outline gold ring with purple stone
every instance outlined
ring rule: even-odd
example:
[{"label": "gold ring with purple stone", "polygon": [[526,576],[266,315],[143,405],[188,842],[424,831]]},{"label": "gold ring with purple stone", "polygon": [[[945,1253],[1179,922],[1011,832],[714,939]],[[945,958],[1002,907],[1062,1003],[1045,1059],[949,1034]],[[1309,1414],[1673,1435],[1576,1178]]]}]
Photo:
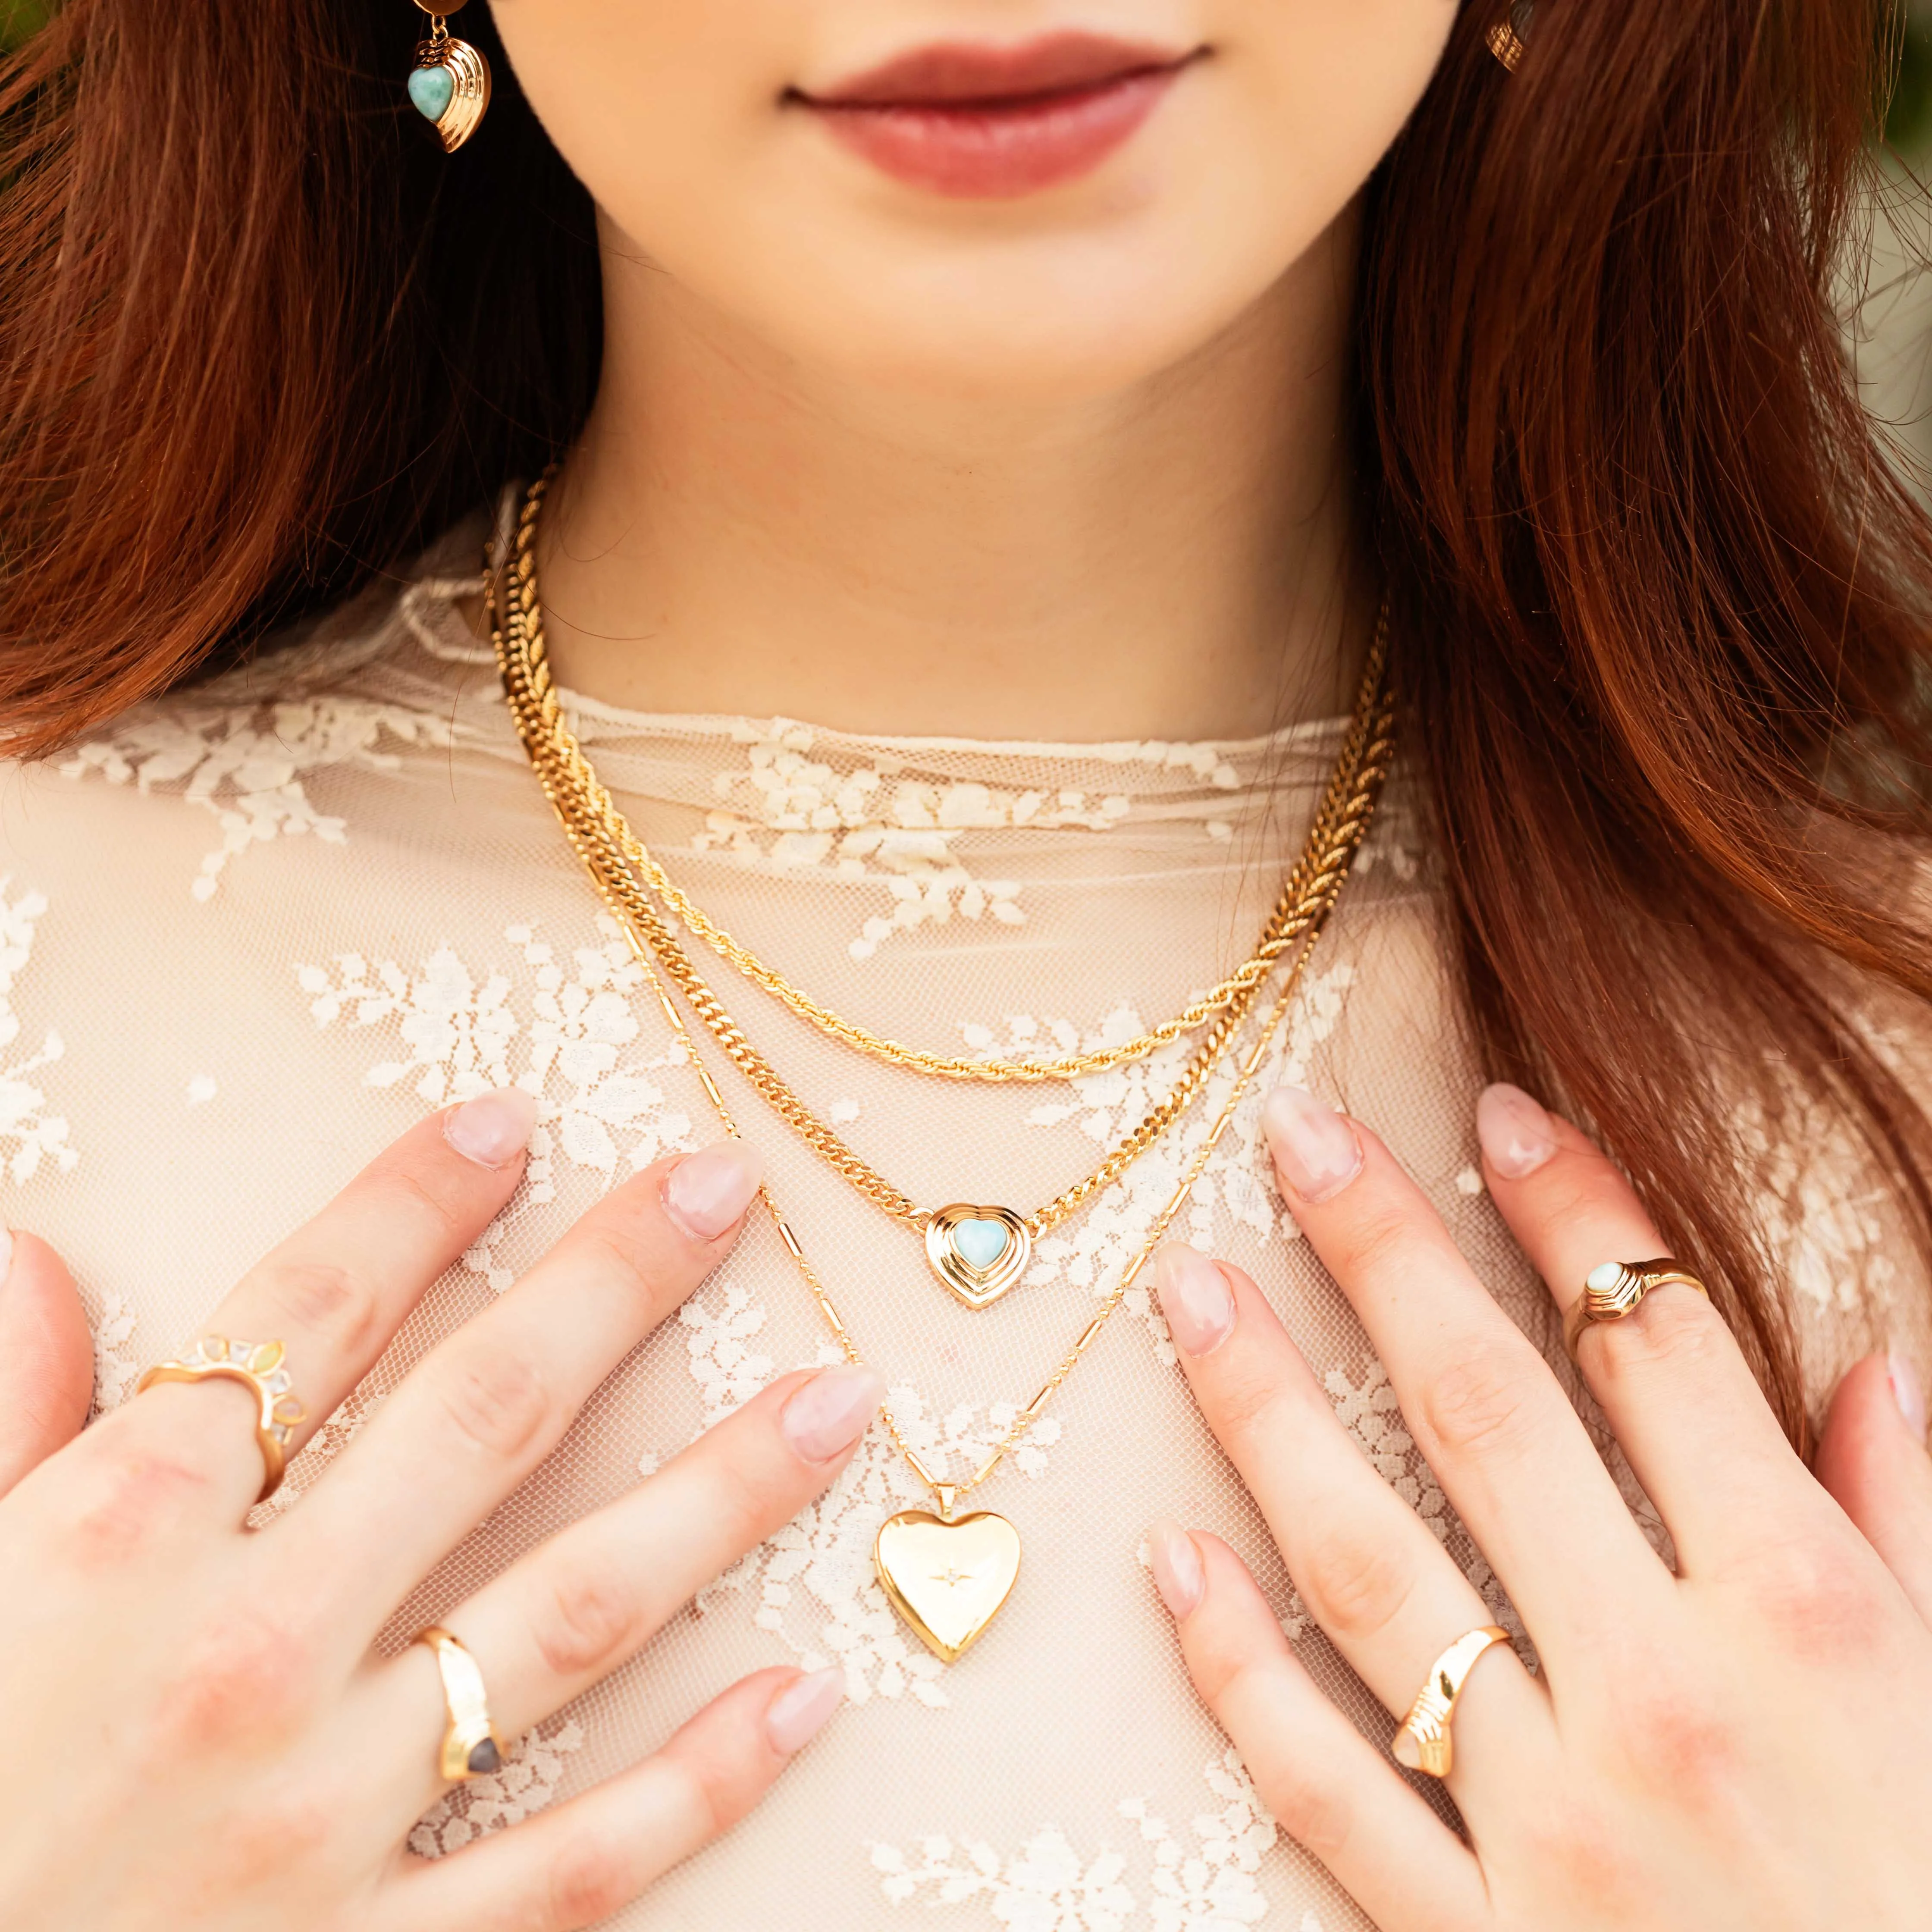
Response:
[{"label": "gold ring with purple stone", "polygon": [[284,1346],[279,1340],[255,1343],[217,1336],[202,1336],[185,1357],[158,1364],[146,1370],[136,1386],[137,1394],[159,1383],[230,1380],[250,1390],[257,1402],[256,1442],[264,1462],[264,1480],[256,1502],[266,1502],[280,1485],[285,1469],[288,1445],[295,1430],[305,1418],[306,1411],[291,1392],[291,1380],[284,1363]]},{"label": "gold ring with purple stone", "polygon": [[418,1631],[411,1641],[429,1649],[435,1659],[440,1678],[447,1718],[437,1762],[440,1776],[448,1782],[460,1783],[494,1773],[502,1767],[506,1748],[490,1720],[482,1674],[472,1655],[454,1635],[441,1625],[430,1625]]}]

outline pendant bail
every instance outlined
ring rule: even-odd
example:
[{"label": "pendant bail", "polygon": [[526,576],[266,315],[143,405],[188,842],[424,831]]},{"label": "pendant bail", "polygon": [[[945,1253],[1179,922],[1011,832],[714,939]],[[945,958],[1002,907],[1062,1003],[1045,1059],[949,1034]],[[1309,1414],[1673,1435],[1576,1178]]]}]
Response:
[{"label": "pendant bail", "polygon": [[943,1521],[951,1522],[958,1491],[958,1485],[949,1483],[938,1483],[933,1485],[934,1492],[939,1504],[940,1517]]}]

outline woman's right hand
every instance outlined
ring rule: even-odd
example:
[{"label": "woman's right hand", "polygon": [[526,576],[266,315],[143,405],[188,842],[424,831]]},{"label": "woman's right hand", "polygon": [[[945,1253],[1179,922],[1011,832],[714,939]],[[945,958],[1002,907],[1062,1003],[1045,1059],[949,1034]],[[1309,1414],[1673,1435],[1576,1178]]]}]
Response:
[{"label": "woman's right hand", "polygon": [[[371,1646],[412,1587],[538,1466],[606,1376],[718,1265],[758,1187],[756,1157],[730,1140],[652,1167],[604,1198],[518,1286],[421,1361],[296,1506],[257,1533],[244,1526],[263,1477],[250,1391],[225,1380],[154,1386],[81,1433],[92,1353],[70,1282],[46,1245],[18,1235],[0,1296],[0,1888],[8,1932],[559,1932],[603,1918],[751,1807],[841,1700],[841,1673],[766,1669],[731,1686],[638,1766],[563,1804],[432,1863],[406,1851],[405,1834],[447,1786],[436,1770],[446,1710],[436,1660],[421,1644],[385,1657]],[[514,1738],[621,1664],[702,1585],[797,1513],[837,1473],[866,1428],[880,1391],[869,1370],[840,1367],[784,1377],[640,1486],[537,1546],[443,1616],[480,1665],[497,1730]],[[313,1221],[259,1264],[209,1316],[205,1333],[284,1342],[295,1393],[308,1407],[291,1454],[356,1386],[423,1293],[499,1213],[522,1175],[533,1106],[514,1090],[485,1095],[425,1120],[392,1145]]]}]

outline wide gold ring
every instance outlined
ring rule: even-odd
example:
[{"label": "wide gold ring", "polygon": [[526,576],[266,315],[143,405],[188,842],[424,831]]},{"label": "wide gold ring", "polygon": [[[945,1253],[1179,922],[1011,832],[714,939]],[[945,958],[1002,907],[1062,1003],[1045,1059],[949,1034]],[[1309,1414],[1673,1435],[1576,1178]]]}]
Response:
[{"label": "wide gold ring", "polygon": [[1448,1776],[1454,1762],[1452,1724],[1456,1707],[1469,1673],[1477,1660],[1493,1645],[1508,1642],[1508,1633],[1499,1627],[1487,1626],[1468,1632],[1439,1655],[1391,1742],[1391,1752],[1399,1763],[1438,1779]]},{"label": "wide gold ring", "polygon": [[1669,1256],[1634,1262],[1606,1262],[1586,1276],[1583,1294],[1566,1312],[1563,1331],[1566,1348],[1573,1361],[1576,1359],[1579,1337],[1585,1328],[1595,1324],[1621,1320],[1633,1312],[1648,1293],[1667,1283],[1684,1286],[1709,1298],[1706,1285]]},{"label": "wide gold ring", "polygon": [[136,1383],[136,1394],[160,1383],[226,1379],[249,1388],[257,1401],[256,1442],[264,1462],[264,1481],[256,1502],[266,1501],[280,1485],[285,1470],[288,1444],[295,1429],[305,1419],[306,1410],[292,1394],[290,1378],[283,1364],[284,1345],[279,1340],[255,1343],[210,1335],[200,1339],[188,1356],[149,1366]]},{"label": "wide gold ring", "polygon": [[442,1779],[460,1784],[494,1773],[502,1767],[506,1748],[490,1720],[482,1674],[472,1655],[454,1634],[440,1625],[430,1625],[418,1632],[411,1641],[430,1649],[440,1672],[447,1720],[439,1752],[438,1768]]}]

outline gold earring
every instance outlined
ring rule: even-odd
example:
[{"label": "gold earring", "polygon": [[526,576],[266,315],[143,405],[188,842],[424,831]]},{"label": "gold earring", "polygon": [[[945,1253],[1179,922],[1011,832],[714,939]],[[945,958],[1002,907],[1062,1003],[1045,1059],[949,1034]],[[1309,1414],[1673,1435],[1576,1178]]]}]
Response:
[{"label": "gold earring", "polygon": [[491,73],[484,55],[472,45],[451,34],[446,16],[460,9],[466,0],[415,0],[420,10],[430,17],[429,34],[417,45],[416,65],[406,82],[409,98],[418,112],[434,126],[447,154],[454,152],[476,130],[489,104]]},{"label": "gold earring", "polygon": [[1485,38],[1491,53],[1511,74],[1516,70],[1525,51],[1534,0],[1514,0],[1504,16],[1488,28]]}]

